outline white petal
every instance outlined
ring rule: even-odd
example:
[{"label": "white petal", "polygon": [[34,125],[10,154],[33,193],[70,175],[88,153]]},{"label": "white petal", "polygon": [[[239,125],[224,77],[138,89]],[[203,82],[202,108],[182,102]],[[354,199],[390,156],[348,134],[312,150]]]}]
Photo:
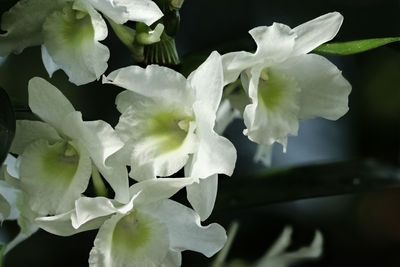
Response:
[{"label": "white petal", "polygon": [[294,55],[298,55],[305,54],[311,51],[320,45],[324,43],[329,41],[335,37],[340,28],[343,21],[343,17],[340,13],[336,12],[332,12],[324,15],[300,25],[293,29],[293,31],[297,36],[295,41],[295,45],[293,51]]},{"label": "white petal", "polygon": [[27,147],[21,156],[20,175],[22,189],[27,195],[28,202],[32,209],[42,214],[54,214],[67,211],[73,208],[75,200],[79,198],[81,193],[85,191],[91,174],[91,162],[89,157],[84,149],[78,147],[72,142],[61,141],[50,145],[47,141],[40,139]]},{"label": "white petal", "polygon": [[197,183],[193,183],[186,187],[187,191],[187,197],[190,203],[194,209],[199,215],[202,221],[206,220],[211,214],[214,207],[215,202],[217,194],[218,182],[218,174],[213,175],[203,179],[199,179]]},{"label": "white petal", "polygon": [[130,187],[130,195],[133,196],[138,194],[134,202],[136,204],[146,204],[169,198],[173,196],[177,192],[184,187],[189,185],[193,183],[193,178],[158,178],[144,181],[137,183]]},{"label": "white petal", "polygon": [[[194,98],[195,96],[193,91],[189,86],[184,76],[177,72],[169,68],[156,65],[149,65],[144,69],[138,66],[131,66],[119,69],[112,72],[106,77],[103,76],[103,83],[110,83],[147,97],[154,97],[162,99],[176,99],[176,102],[180,101],[183,102],[194,102]],[[121,97],[117,97],[116,102],[117,106],[121,105],[125,100]]]},{"label": "white petal", "polygon": [[234,82],[239,76],[242,71],[256,64],[261,60],[253,54],[243,51],[238,52],[233,52],[222,55],[222,62],[224,77],[224,85]]},{"label": "white petal", "polygon": [[[297,135],[298,127],[298,119],[300,90],[294,78],[272,68],[265,69],[264,66],[259,66],[251,70],[249,87],[248,91],[252,104],[246,106],[243,116],[245,124],[247,128],[243,133],[251,140],[259,144],[269,145],[276,141],[281,143],[285,150],[287,135]],[[260,76],[262,71],[266,72],[264,77]]]},{"label": "white petal", "polygon": [[46,70],[51,78],[53,74],[53,73],[61,68],[57,65],[53,60],[49,54],[46,47],[43,45],[42,44],[41,49],[42,60]]},{"label": "white petal", "polygon": [[127,266],[160,266],[167,255],[169,248],[168,232],[164,223],[156,218],[152,215],[144,213],[138,210],[134,210],[129,214],[119,214],[115,215],[108,220],[101,226],[98,234],[94,242],[94,246],[90,252],[89,261],[89,266],[93,267],[108,266],[106,267]]},{"label": "white petal", "polygon": [[179,251],[190,250],[199,252],[208,257],[212,256],[223,247],[227,237],[224,229],[219,225],[214,223],[207,226],[201,226],[200,221],[200,217],[194,211],[179,203],[171,200],[163,200],[165,201],[156,202],[152,204],[140,207],[145,211],[157,217],[167,225],[170,242],[170,248]]},{"label": "white petal", "polygon": [[196,92],[196,101],[202,101],[203,105],[206,105],[214,114],[217,110],[221,100],[223,87],[223,73],[221,57],[215,50],[211,54],[204,63],[199,66],[194,72],[190,74],[188,80],[191,86]]},{"label": "white petal", "polygon": [[39,227],[48,232],[56,235],[63,236],[70,236],[81,232],[90,230],[97,229],[103,224],[105,220],[110,217],[102,217],[96,218],[90,221],[89,221],[82,225],[77,229],[73,227],[71,219],[73,214],[75,214],[75,210],[71,210],[71,211],[61,214],[54,216],[41,217],[37,217],[35,221]]},{"label": "white petal", "polygon": [[101,120],[95,121],[83,121],[82,116],[80,112],[73,112],[64,118],[63,125],[64,123],[63,132],[72,139],[79,143],[79,145],[85,147],[96,166],[113,189],[116,195],[116,200],[123,202],[129,202],[128,183],[128,178],[126,166],[120,163],[116,160],[113,160],[111,156],[121,149],[124,145],[112,127],[107,123]]},{"label": "white petal", "polygon": [[255,57],[264,59],[269,64],[282,61],[288,58],[292,52],[294,45],[296,36],[289,27],[283,24],[273,23],[273,26],[262,26],[251,29],[249,32],[257,44],[257,50],[255,54]]},{"label": "white petal", "polygon": [[43,139],[48,140],[53,143],[61,139],[56,130],[48,124],[43,122],[38,121],[20,120],[16,120],[16,131],[10,151],[17,154],[22,154],[25,148],[30,144],[35,141],[39,139]]},{"label": "white petal", "polygon": [[58,130],[62,128],[64,121],[65,116],[75,110],[74,108],[67,98],[55,87],[44,79],[37,77],[33,77],[29,82],[28,88],[29,94],[29,105],[33,113],[37,115],[43,120],[53,126]]},{"label": "white petal", "polygon": [[321,56],[313,54],[308,54],[292,58],[287,62],[276,67],[294,78],[301,89],[300,100],[300,108],[299,119],[305,119],[317,117],[321,117],[332,120],[336,120],[345,114],[348,110],[348,99],[351,89],[351,85],[342,75],[340,70],[328,60]]},{"label": "white petal", "polygon": [[196,102],[193,106],[194,111],[196,115],[197,133],[200,136],[200,140],[197,153],[194,155],[192,171],[190,176],[198,178],[205,178],[211,175],[219,173],[221,174],[232,175],[236,161],[236,149],[230,141],[214,132],[214,127],[216,114],[210,110],[200,102]]},{"label": "white petal", "polygon": [[149,26],[163,16],[162,12],[154,2],[150,0],[86,0],[90,3],[97,9],[117,23],[122,24],[129,20],[143,22]]},{"label": "white petal", "polygon": [[75,213],[72,214],[71,217],[72,226],[77,229],[89,222],[96,220],[100,218],[104,218],[115,213],[124,214],[130,213],[132,209],[136,204],[136,200],[141,193],[141,191],[133,194],[129,202],[125,204],[103,197],[98,197],[92,198],[86,197],[82,197],[75,202]]},{"label": "white petal", "polygon": [[43,42],[42,29],[42,25],[47,17],[53,12],[63,6],[68,0],[21,0],[8,11],[3,14],[1,24],[1,29],[8,32],[0,35],[0,56],[5,56],[12,52],[19,53],[25,48],[31,46],[39,45]]},{"label": "white petal", "polygon": [[[82,1],[76,0],[73,7],[71,5],[64,7],[62,11],[55,12],[48,17],[43,25],[44,44],[52,60],[57,66],[65,71],[68,76],[70,81],[78,85],[88,83],[97,79],[102,75],[107,68],[107,62],[109,58],[109,49],[98,41],[104,40],[108,33],[106,24],[99,13],[95,11],[93,7]],[[78,16],[77,12],[81,12],[82,16]]]}]

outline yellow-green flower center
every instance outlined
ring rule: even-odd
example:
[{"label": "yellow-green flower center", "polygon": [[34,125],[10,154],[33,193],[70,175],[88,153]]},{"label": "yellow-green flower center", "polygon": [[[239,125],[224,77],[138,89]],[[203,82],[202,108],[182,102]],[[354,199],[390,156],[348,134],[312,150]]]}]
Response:
[{"label": "yellow-green flower center", "polygon": [[149,120],[149,131],[152,136],[160,139],[160,148],[164,151],[168,151],[173,150],[181,146],[187,135],[189,129],[190,123],[193,119],[185,114],[181,112],[174,110],[157,113]]},{"label": "yellow-green flower center", "polygon": [[129,214],[123,217],[116,225],[113,234],[113,238],[112,240],[113,244],[113,248],[117,249],[119,253],[129,253],[136,250],[141,247],[145,246],[149,239],[151,230],[146,223],[147,219],[143,216],[140,217],[140,219],[136,216],[136,212],[134,211]]},{"label": "yellow-green flower center", "polygon": [[42,156],[42,167],[45,173],[44,177],[52,178],[53,177],[57,177],[67,183],[73,178],[77,170],[79,161],[79,154],[72,145],[67,142],[59,142],[55,144],[48,147],[45,152]]},{"label": "yellow-green flower center", "polygon": [[259,99],[261,99],[265,106],[269,109],[274,109],[279,106],[282,102],[284,95],[285,83],[286,79],[278,73],[268,68],[264,68],[260,75],[258,87],[258,95]]}]

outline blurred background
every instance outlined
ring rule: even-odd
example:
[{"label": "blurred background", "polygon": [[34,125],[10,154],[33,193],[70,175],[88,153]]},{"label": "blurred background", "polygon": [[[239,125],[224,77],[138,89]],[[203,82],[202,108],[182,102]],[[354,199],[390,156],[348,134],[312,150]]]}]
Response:
[{"label": "blurred background", "polygon": [[[251,263],[261,257],[281,232],[285,225],[294,226],[293,241],[289,251],[310,244],[316,229],[320,229],[325,239],[323,257],[317,261],[303,263],[297,266],[400,266],[400,190],[392,189],[384,191],[315,198],[255,207],[251,209],[219,210],[206,223],[217,222],[227,228],[234,219],[240,224],[238,233],[227,260],[239,258]],[[283,153],[280,144],[273,147],[272,169],[357,159],[373,158],[394,167],[400,167],[400,45],[396,43],[357,55],[327,57],[340,68],[353,87],[349,102],[350,110],[344,117],[337,121],[318,119],[302,121],[298,137],[289,137],[287,153]],[[181,28],[176,40],[178,52],[182,56],[216,47],[220,53],[256,46],[247,32],[254,27],[279,22],[293,27],[331,11],[338,11],[345,17],[344,24],[334,41],[346,41],[371,38],[400,36],[400,0],[331,0],[319,1],[217,0],[186,0],[181,10]],[[96,232],[94,231],[67,238],[56,237],[40,231],[10,252],[3,266],[85,266]],[[115,125],[119,117],[111,100],[121,90],[98,82],[78,87],[69,83],[63,71],[57,71],[50,81],[64,92],[78,110],[82,111],[87,120],[102,118]],[[27,82],[33,76],[49,77],[42,65],[39,46],[27,49],[20,55],[0,59],[0,86],[4,88],[19,108],[23,109],[27,102]],[[245,124],[240,120],[235,120],[225,133],[238,149],[238,160],[234,176],[226,179],[241,179],[267,168],[252,161],[257,146],[241,134]],[[131,64],[129,52],[118,40],[110,29],[108,38],[104,42],[111,50],[108,73],[113,70]],[[204,266],[210,261],[196,253],[184,252],[183,266]],[[0,0],[0,11],[4,12],[16,2],[15,0]],[[10,235],[18,228],[6,221],[3,226],[8,227]],[[277,189],[265,188],[265,195]]]}]

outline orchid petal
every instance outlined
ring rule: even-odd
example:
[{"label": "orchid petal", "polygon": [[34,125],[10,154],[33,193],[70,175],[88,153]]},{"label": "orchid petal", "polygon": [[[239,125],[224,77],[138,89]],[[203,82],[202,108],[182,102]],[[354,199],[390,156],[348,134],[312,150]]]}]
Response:
[{"label": "orchid petal", "polygon": [[7,32],[0,35],[0,56],[5,56],[13,52],[16,53],[20,53],[24,48],[32,46],[39,45],[43,42],[42,30],[42,26],[47,17],[56,10],[60,8],[70,0],[20,0],[11,9],[3,14],[1,24],[1,29]]},{"label": "orchid petal", "polygon": [[29,82],[28,88],[29,94],[29,105],[33,113],[37,115],[44,121],[48,123],[54,127],[59,131],[63,127],[64,123],[64,117],[70,113],[76,111],[72,105],[66,97],[55,87],[44,79],[37,77],[33,77]]},{"label": "orchid petal", "polygon": [[203,179],[199,179],[197,183],[192,183],[186,187],[187,193],[187,197],[190,203],[194,209],[199,215],[201,219],[201,221],[205,221],[211,214],[214,207],[215,202],[217,194],[218,182],[218,174],[215,174]]},{"label": "orchid petal", "polygon": [[192,210],[177,202],[170,200],[162,200],[164,201],[156,202],[142,207],[143,211],[155,216],[167,226],[170,242],[170,247],[176,251],[190,250],[199,252],[208,257],[212,256],[223,247],[227,237],[224,229],[219,225],[214,223],[207,226],[201,226],[200,221],[200,216]]},{"label": "orchid petal", "polygon": [[70,236],[74,234],[99,228],[109,217],[99,217],[89,221],[82,225],[78,228],[73,228],[71,219],[76,210],[71,210],[71,211],[61,214],[53,216],[41,217],[36,218],[35,221],[39,227],[48,232],[56,235],[63,236]]},{"label": "orchid petal", "polygon": [[223,73],[221,57],[215,50],[211,54],[204,63],[199,66],[194,72],[189,75],[188,81],[196,93],[196,101],[202,101],[202,104],[207,106],[207,107],[211,112],[216,113],[221,100],[223,87]]},{"label": "orchid petal", "polygon": [[110,18],[118,24],[123,24],[129,20],[143,22],[149,26],[159,19],[164,15],[159,8],[156,3],[150,0],[87,0],[90,4],[100,11],[105,15]]},{"label": "orchid petal", "polygon": [[297,36],[295,40],[295,43],[293,51],[293,55],[298,55],[305,54],[311,51],[320,45],[331,40],[335,37],[339,30],[343,21],[343,17],[340,13],[336,12],[331,12],[333,13],[328,13],[312,20],[298,26],[292,30]]},{"label": "orchid petal", "polygon": [[340,70],[328,60],[321,56],[313,54],[308,54],[295,57],[284,63],[276,67],[279,70],[286,73],[294,78],[301,89],[299,119],[307,119],[317,117],[321,117],[332,120],[336,120],[348,112],[348,99],[351,89],[351,85],[342,75]]}]

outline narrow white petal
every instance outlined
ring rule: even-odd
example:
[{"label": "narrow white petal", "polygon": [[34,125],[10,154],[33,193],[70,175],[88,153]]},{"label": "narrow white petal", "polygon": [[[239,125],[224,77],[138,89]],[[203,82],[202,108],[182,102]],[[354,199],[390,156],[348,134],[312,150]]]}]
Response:
[{"label": "narrow white petal", "polygon": [[74,202],[85,190],[89,181],[91,170],[91,161],[85,149],[80,148],[71,142],[61,141],[51,144],[41,138],[39,140],[29,145],[21,156],[20,175],[22,190],[26,193],[28,202],[32,209],[37,212],[43,214],[55,214],[67,211],[73,208]]},{"label": "narrow white petal", "polygon": [[128,21],[136,21],[143,22],[149,26],[163,16],[163,14],[157,5],[153,1],[149,0],[86,0],[90,3],[97,9],[117,23],[122,24]]},{"label": "narrow white petal", "polygon": [[20,120],[16,120],[16,131],[10,151],[17,154],[22,154],[25,148],[30,144],[35,141],[39,139],[43,139],[48,140],[53,143],[62,139],[57,132],[53,127],[46,123],[38,121]]},{"label": "narrow white petal", "polygon": [[199,66],[194,72],[190,74],[188,80],[191,86],[196,92],[196,101],[202,101],[204,106],[206,105],[210,111],[215,113],[217,110],[221,100],[223,87],[223,71],[221,57],[215,50],[211,54],[204,63]]},{"label": "narrow white petal", "polygon": [[328,13],[312,20],[300,25],[293,29],[293,31],[297,36],[295,40],[295,45],[293,51],[293,55],[298,55],[305,54],[311,51],[320,45],[324,43],[329,41],[335,37],[341,26],[343,21],[343,17],[340,13],[336,12],[331,12],[333,13]]},{"label": "narrow white petal", "polygon": [[163,199],[167,199],[173,196],[177,192],[181,189],[193,183],[193,178],[158,178],[156,179],[152,179],[139,182],[130,187],[130,195],[133,196],[138,194],[135,200],[135,204],[146,204],[158,201]]},{"label": "narrow white petal", "polygon": [[219,175],[215,174],[203,179],[199,179],[197,183],[193,183],[186,187],[187,191],[187,197],[190,203],[194,209],[199,215],[202,221],[206,220],[211,214],[214,207],[215,202],[217,194],[218,182],[218,176]]},{"label": "narrow white petal", "polygon": [[214,223],[207,226],[201,226],[200,221],[200,216],[192,210],[177,202],[170,200],[163,200],[165,201],[156,202],[150,205],[143,206],[142,209],[150,214],[157,216],[160,220],[164,222],[167,227],[170,241],[170,247],[176,251],[190,250],[199,252],[208,257],[212,256],[221,249],[226,241],[226,231],[219,225]]},{"label": "narrow white petal", "polygon": [[99,78],[107,68],[107,62],[110,54],[108,48],[98,41],[104,40],[108,33],[106,23],[98,12],[90,5],[83,1],[77,0],[73,5],[66,6],[62,10],[55,12],[48,17],[43,25],[44,44],[54,64],[66,72],[70,81],[78,85],[91,82]]},{"label": "narrow white petal", "polygon": [[58,130],[62,128],[64,121],[65,116],[75,110],[74,108],[67,98],[55,87],[44,79],[37,77],[35,77],[30,80],[28,85],[29,97],[29,105],[33,113],[37,115],[43,120],[53,126]]},{"label": "narrow white petal", "polygon": [[[103,76],[103,83],[109,83],[126,89],[144,96],[170,99],[176,99],[176,101],[187,102],[194,102],[194,93],[189,86],[185,77],[179,73],[169,68],[156,65],[149,65],[144,69],[138,66],[131,66],[112,71],[107,77]],[[116,102],[117,106],[119,106],[121,101],[125,101],[121,97],[117,97]]]},{"label": "narrow white petal", "polygon": [[42,26],[45,20],[50,14],[64,5],[69,0],[19,0],[16,5],[2,15],[1,26],[2,31],[3,30],[7,32],[0,35],[0,56],[5,56],[13,52],[16,53],[20,53],[24,48],[32,46],[39,45],[43,42],[42,30]]},{"label": "narrow white petal", "polygon": [[336,120],[345,114],[348,110],[348,99],[351,89],[351,85],[342,75],[340,70],[328,60],[321,56],[313,54],[308,54],[294,57],[276,68],[295,78],[296,81],[301,89],[300,100],[300,108],[299,119],[305,119],[317,117],[321,117],[332,120]]},{"label": "narrow white petal", "polygon": [[89,266],[94,267],[102,267],[133,266],[143,266],[156,267],[161,265],[169,250],[169,240],[168,231],[163,221],[159,220],[152,215],[134,209],[130,214],[116,214],[105,222],[100,228],[89,257]]},{"label": "narrow white petal", "polygon": [[75,210],[71,210],[71,211],[61,214],[53,216],[41,217],[36,218],[35,221],[39,227],[48,232],[56,235],[63,236],[70,236],[74,234],[99,228],[109,216],[107,217],[99,217],[85,223],[78,228],[73,228],[71,219],[74,213],[75,215]]}]

